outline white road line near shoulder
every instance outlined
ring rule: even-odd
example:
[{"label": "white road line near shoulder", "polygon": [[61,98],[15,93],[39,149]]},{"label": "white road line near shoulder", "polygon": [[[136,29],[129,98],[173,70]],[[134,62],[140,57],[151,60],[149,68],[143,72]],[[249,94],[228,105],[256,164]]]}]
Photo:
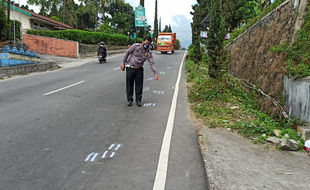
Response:
[{"label": "white road line near shoulder", "polygon": [[175,89],[169,114],[168,121],[166,127],[166,129],[163,140],[157,168],[156,175],[154,183],[153,190],[164,190],[165,188],[166,181],[167,175],[168,163],[170,147],[173,128],[176,109],[178,94],[181,75],[182,69],[182,65],[183,65],[186,52],[185,52],[183,57],[182,62],[180,65],[178,77],[175,85]]},{"label": "white road line near shoulder", "polygon": [[81,81],[73,84],[59,89],[45,94],[43,94],[44,96],[49,95],[56,92],[69,88],[82,83],[85,81]]},{"label": "white road line near shoulder", "polygon": [[117,68],[113,69],[115,70],[119,70],[121,68],[119,67]]}]

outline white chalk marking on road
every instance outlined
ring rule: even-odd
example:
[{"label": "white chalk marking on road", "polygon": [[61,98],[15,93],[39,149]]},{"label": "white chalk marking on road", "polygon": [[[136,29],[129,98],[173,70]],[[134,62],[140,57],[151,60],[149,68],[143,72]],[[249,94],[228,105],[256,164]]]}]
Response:
[{"label": "white chalk marking on road", "polygon": [[168,165],[170,147],[173,128],[175,116],[177,102],[179,87],[182,69],[186,53],[185,51],[182,61],[180,65],[178,77],[175,85],[175,89],[169,114],[168,121],[166,126],[166,130],[164,136],[161,148],[156,175],[154,183],[153,190],[164,190],[166,182]]},{"label": "white chalk marking on road", "polygon": [[113,153],[109,156],[112,158],[115,154],[115,152],[111,152]]},{"label": "white chalk marking on road", "polygon": [[94,153],[94,152],[90,154],[89,154],[85,160],[85,161],[89,161],[88,160]]},{"label": "white chalk marking on road", "polygon": [[115,145],[116,144],[113,144],[107,149],[111,150]]},{"label": "white chalk marking on road", "polygon": [[43,94],[44,96],[49,95],[56,92],[69,88],[82,83],[85,81],[81,81],[73,84],[59,89],[45,94]]},{"label": "white chalk marking on road", "polygon": [[109,152],[107,151],[106,150],[101,158],[105,158],[107,153]]},{"label": "white chalk marking on road", "polygon": [[153,103],[153,106],[157,105],[155,104],[157,103]]},{"label": "white chalk marking on road", "polygon": [[121,145],[119,143],[115,149],[115,151],[119,149]]},{"label": "white chalk marking on road", "polygon": [[119,67],[117,68],[113,69],[115,70],[119,70],[121,68]]},{"label": "white chalk marking on road", "polygon": [[144,91],[149,91],[150,87],[146,87],[145,86]]},{"label": "white chalk marking on road", "polygon": [[99,153],[96,153],[91,160],[92,161],[94,161],[98,154]]},{"label": "white chalk marking on road", "polygon": [[164,94],[164,92],[163,90],[161,94]]}]

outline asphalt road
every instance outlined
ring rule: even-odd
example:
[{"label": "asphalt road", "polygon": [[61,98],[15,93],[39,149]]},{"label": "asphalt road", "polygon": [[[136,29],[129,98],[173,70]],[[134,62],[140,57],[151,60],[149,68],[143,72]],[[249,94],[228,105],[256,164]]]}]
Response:
[{"label": "asphalt road", "polygon": [[194,127],[189,114],[188,105],[186,101],[185,74],[185,65],[179,71],[185,52],[176,52],[172,55],[164,54],[154,54],[155,61],[159,72],[160,81],[156,81],[147,61],[145,64],[143,100],[141,109],[135,105],[128,107],[126,103],[125,86],[125,74],[119,68],[123,56],[118,56],[108,59],[107,63],[90,62],[79,66],[4,80],[0,81],[0,190],[7,190],[130,190],[193,190],[208,189],[208,185]]}]

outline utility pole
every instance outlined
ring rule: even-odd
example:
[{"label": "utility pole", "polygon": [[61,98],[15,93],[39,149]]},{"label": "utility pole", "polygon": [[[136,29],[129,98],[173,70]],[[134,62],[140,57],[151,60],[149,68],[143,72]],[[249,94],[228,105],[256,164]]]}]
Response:
[{"label": "utility pole", "polygon": [[10,0],[7,0],[7,10],[8,22],[9,28],[7,36],[7,40],[10,40]]}]

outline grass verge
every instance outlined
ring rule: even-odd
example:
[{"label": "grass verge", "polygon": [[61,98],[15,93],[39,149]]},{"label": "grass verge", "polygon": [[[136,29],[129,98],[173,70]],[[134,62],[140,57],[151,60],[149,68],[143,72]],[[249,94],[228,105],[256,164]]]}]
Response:
[{"label": "grass verge", "polygon": [[224,75],[219,85],[219,91],[216,91],[216,81],[208,76],[207,66],[201,65],[199,71],[193,61],[187,59],[186,65],[188,88],[188,99],[191,104],[191,108],[197,118],[201,119],[205,125],[211,128],[219,127],[226,128],[232,132],[236,132],[241,135],[252,140],[252,142],[257,143],[259,142],[265,144],[268,137],[275,136],[274,131],[276,129],[281,131],[279,138],[284,138],[292,139],[299,143],[300,150],[302,150],[304,145],[304,141],[297,133],[293,126],[300,125],[304,123],[298,119],[282,120],[276,121],[263,112],[259,111],[258,103],[255,98],[260,95],[254,92],[250,95],[244,91],[242,85],[235,79],[229,76]]}]

